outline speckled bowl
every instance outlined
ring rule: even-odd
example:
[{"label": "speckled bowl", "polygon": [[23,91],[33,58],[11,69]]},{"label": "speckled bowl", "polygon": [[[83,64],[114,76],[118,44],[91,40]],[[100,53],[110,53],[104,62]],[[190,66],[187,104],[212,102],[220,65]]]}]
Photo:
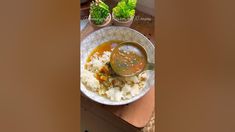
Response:
[{"label": "speckled bowl", "polygon": [[[88,56],[94,48],[106,41],[113,40],[131,41],[139,43],[141,45],[146,49],[148,57],[148,61],[154,63],[155,58],[155,48],[153,44],[143,35],[137,31],[127,27],[110,26],[98,30],[92,33],[85,38],[81,43],[80,54],[81,63],[80,71],[82,71],[86,62]],[[130,103],[137,100],[146,94],[154,83],[154,71],[147,71],[148,76],[149,78],[147,81],[146,86],[142,89],[141,89],[139,94],[130,99],[126,100],[116,101],[111,101],[111,100],[101,96],[96,93],[89,90],[81,83],[80,86],[81,92],[86,96],[96,102],[107,105],[122,105]]]}]

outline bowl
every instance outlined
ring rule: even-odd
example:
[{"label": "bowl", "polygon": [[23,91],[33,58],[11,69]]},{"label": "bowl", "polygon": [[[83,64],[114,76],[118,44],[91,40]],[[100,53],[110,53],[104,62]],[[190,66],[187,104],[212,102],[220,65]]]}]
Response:
[{"label": "bowl", "polygon": [[[142,34],[135,30],[127,27],[111,26],[107,27],[105,27],[101,29],[95,31],[82,40],[80,47],[80,62],[81,60],[80,67],[80,71],[82,71],[86,62],[87,58],[92,51],[94,49],[99,45],[103,43],[111,40],[115,40],[130,41],[138,43],[146,49],[149,62],[154,63],[155,59],[155,48],[153,44]],[[127,100],[115,101],[113,101],[109,99],[99,95],[96,93],[89,90],[81,83],[80,84],[80,89],[82,93],[83,94],[92,100],[99,103],[107,105],[122,105],[130,103],[135,101],[139,99],[145,95],[150,89],[154,84],[155,77],[154,75],[154,71],[147,71],[148,78],[145,87],[141,89],[140,93],[132,98]]]}]

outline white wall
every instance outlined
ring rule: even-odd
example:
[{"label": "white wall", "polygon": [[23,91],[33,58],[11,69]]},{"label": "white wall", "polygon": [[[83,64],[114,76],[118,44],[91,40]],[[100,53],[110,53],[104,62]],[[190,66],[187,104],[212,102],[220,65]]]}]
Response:
[{"label": "white wall", "polygon": [[137,7],[137,9],[141,11],[151,15],[154,16],[155,10],[155,0],[138,0]]}]

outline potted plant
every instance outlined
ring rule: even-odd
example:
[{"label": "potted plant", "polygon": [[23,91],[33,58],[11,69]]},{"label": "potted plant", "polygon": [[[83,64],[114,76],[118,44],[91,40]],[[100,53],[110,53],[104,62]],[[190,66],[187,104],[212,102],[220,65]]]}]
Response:
[{"label": "potted plant", "polygon": [[103,1],[99,0],[94,0],[96,1],[92,1],[90,5],[90,9],[89,18],[88,16],[89,21],[94,28],[99,28],[109,25],[111,21],[111,15],[109,10],[109,6],[104,3]]},{"label": "potted plant", "polygon": [[138,0],[122,0],[118,2],[117,6],[112,9],[112,13],[113,21],[114,25],[121,26],[125,26],[129,27],[132,23],[135,15],[135,9],[137,1]]}]

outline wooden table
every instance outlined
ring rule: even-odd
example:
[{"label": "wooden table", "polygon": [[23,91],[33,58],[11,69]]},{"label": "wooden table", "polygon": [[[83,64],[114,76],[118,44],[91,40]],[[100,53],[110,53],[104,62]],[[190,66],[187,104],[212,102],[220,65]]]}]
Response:
[{"label": "wooden table", "polygon": [[[110,113],[107,115],[114,116],[118,119],[120,119],[120,122],[126,123],[131,125],[132,127],[140,129],[146,126],[146,125],[150,119],[155,109],[154,105],[155,95],[154,97],[155,90],[154,85],[147,94],[140,99],[130,104],[121,106],[108,106],[96,103],[84,96],[81,97],[81,105],[83,109],[89,110],[93,112],[100,113],[101,117],[105,113],[103,112]],[[140,32],[146,36],[153,44],[155,44],[154,39],[154,19],[153,17],[143,13],[137,11],[136,14],[136,18],[131,26],[131,28],[136,30]],[[81,40],[94,31],[95,31],[92,26],[88,24],[82,32],[81,30]]]}]

